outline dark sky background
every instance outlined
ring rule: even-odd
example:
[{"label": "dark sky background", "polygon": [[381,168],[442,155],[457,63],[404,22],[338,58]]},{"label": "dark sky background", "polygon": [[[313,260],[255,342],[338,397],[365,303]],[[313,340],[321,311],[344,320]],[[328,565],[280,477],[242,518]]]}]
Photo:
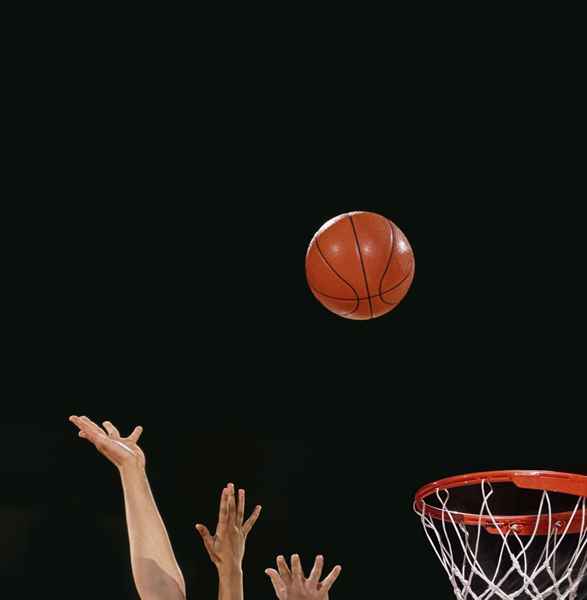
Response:
[{"label": "dark sky background", "polygon": [[[418,598],[450,599],[450,588],[410,508],[414,492],[427,481],[472,470],[506,468],[561,468],[586,472],[584,400],[577,390],[584,364],[574,348],[580,338],[570,257],[577,239],[565,234],[576,219],[559,201],[569,196],[557,168],[562,149],[530,89],[531,61],[513,67],[515,51],[501,65],[494,51],[465,52],[447,40],[427,53],[415,37],[399,52],[371,50],[392,63],[358,62],[337,54],[338,61],[283,55],[276,69],[242,57],[225,58],[222,70],[202,62],[192,91],[179,65],[149,60],[126,69],[118,57],[88,55],[81,69],[68,49],[50,67],[35,58],[43,102],[29,111],[32,159],[22,179],[17,213],[5,221],[10,236],[4,278],[8,302],[4,398],[0,428],[0,573],[6,585],[26,582],[28,597],[135,599],[130,571],[122,499],[115,470],[78,438],[66,418],[73,413],[115,422],[124,432],[141,423],[150,479],[193,598],[215,598],[215,574],[192,526],[199,520],[213,527],[220,489],[228,480],[247,488],[250,504],[261,503],[265,509],[249,541],[245,566],[247,599],[273,598],[264,572],[278,553],[301,553],[306,565],[317,552],[344,568],[331,599],[374,598],[384,590],[419,587]],[[304,254],[313,233],[329,218],[349,210],[371,210],[392,219],[409,238],[416,255],[416,278],[405,300],[387,316],[368,322],[347,321],[329,313],[312,297],[304,278]]]}]

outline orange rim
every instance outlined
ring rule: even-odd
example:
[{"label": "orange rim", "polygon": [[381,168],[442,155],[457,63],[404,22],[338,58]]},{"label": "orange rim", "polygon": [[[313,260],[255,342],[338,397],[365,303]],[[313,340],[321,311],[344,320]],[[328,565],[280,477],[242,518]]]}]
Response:
[{"label": "orange rim", "polygon": [[491,534],[503,534],[513,530],[519,535],[547,535],[554,530],[558,532],[583,533],[587,527],[587,514],[585,507],[581,510],[542,515],[527,515],[491,516],[443,510],[426,504],[424,500],[439,491],[478,485],[485,481],[492,483],[511,483],[520,488],[567,494],[587,498],[587,476],[551,471],[511,470],[501,470],[475,473],[446,478],[425,485],[416,493],[414,507],[419,514],[423,513],[437,520],[447,520],[447,511],[455,522],[473,526],[482,526]]}]

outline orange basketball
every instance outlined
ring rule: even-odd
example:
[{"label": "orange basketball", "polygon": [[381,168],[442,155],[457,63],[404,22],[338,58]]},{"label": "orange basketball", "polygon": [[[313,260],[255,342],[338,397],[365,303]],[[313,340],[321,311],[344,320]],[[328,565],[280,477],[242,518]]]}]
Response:
[{"label": "orange basketball", "polygon": [[413,280],[415,268],[414,254],[406,237],[394,223],[382,216],[374,213],[359,211],[340,215],[328,221],[320,228],[311,241],[306,256],[306,274],[308,283],[315,297],[329,310],[340,316],[351,319],[369,319],[381,316],[394,309],[406,294]]}]

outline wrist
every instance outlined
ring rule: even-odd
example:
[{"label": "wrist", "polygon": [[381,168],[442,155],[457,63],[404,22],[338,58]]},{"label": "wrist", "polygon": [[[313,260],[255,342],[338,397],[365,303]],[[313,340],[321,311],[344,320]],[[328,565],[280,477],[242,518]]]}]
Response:
[{"label": "wrist", "polygon": [[138,464],[134,462],[128,462],[121,465],[117,465],[118,470],[121,478],[125,479],[138,478],[142,478],[146,477],[146,472],[145,467]]},{"label": "wrist", "polygon": [[233,562],[235,563],[222,563],[217,565],[218,574],[220,579],[228,579],[233,580],[238,579],[243,577],[242,567],[241,563]]}]

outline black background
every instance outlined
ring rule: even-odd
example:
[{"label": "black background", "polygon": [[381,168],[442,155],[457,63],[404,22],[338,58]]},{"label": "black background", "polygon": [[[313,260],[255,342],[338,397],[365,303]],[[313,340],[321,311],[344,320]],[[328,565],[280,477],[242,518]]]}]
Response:
[{"label": "black background", "polygon": [[[142,423],[151,481],[192,596],[215,597],[215,574],[192,526],[199,520],[213,527],[219,491],[228,480],[247,488],[250,504],[261,503],[265,510],[249,542],[245,567],[247,595],[266,599],[273,596],[263,571],[278,553],[300,552],[307,563],[317,553],[324,553],[329,564],[342,563],[344,570],[332,597],[356,598],[389,585],[402,589],[416,579],[423,597],[450,597],[450,590],[410,508],[414,491],[429,480],[472,470],[515,467],[585,469],[580,463],[583,422],[548,414],[550,379],[531,358],[549,352],[537,342],[525,288],[487,282],[516,259],[517,247],[485,225],[482,216],[456,220],[456,206],[402,198],[377,201],[337,188],[340,200],[254,203],[244,200],[217,208],[202,197],[181,207],[165,201],[127,210],[97,206],[54,232],[50,253],[38,256],[38,286],[30,298],[30,310],[20,351],[36,360],[19,373],[12,410],[2,428],[2,530],[8,533],[2,560],[3,576],[19,578],[34,573],[32,589],[61,589],[62,597],[134,597],[125,532],[123,505],[115,470],[74,432],[66,417],[72,413],[113,420],[124,431]],[[417,262],[416,279],[406,299],[388,316],[369,322],[352,322],[331,315],[316,302],[306,287],[303,268],[305,248],[314,231],[330,216],[351,209],[369,209],[386,215],[400,225],[414,246]]]},{"label": "black background", "polygon": [[[567,338],[577,336],[567,266],[575,241],[565,234],[574,217],[562,204],[567,194],[554,121],[565,120],[539,101],[546,63],[513,44],[506,60],[490,43],[471,50],[443,36],[424,47],[424,33],[403,44],[372,41],[368,47],[328,46],[317,52],[285,51],[274,57],[264,45],[248,47],[252,59],[215,50],[186,67],[178,41],[171,61],[153,60],[160,50],[143,49],[109,55],[102,44],[80,54],[65,43],[51,67],[42,53],[30,60],[36,92],[22,98],[27,127],[15,151],[31,153],[6,231],[14,238],[7,256],[10,339],[5,368],[10,389],[0,427],[2,493],[0,523],[4,539],[0,567],[7,584],[25,577],[31,594],[47,591],[62,598],[134,598],[120,489],[114,469],[78,438],[66,419],[72,413],[114,421],[124,432],[141,423],[151,482],[192,597],[214,598],[215,574],[192,526],[199,520],[213,528],[219,491],[228,480],[247,488],[250,502],[265,508],[248,544],[245,571],[248,598],[272,598],[264,572],[278,553],[325,554],[328,565],[344,565],[332,598],[366,598],[374,592],[418,589],[417,598],[450,598],[450,590],[410,508],[414,491],[429,480],[471,470],[515,467],[584,469],[584,421],[575,384],[581,366]],[[310,238],[325,220],[348,210],[370,210],[388,216],[405,232],[416,253],[416,277],[409,295],[392,314],[370,322],[345,321],[325,311],[310,294],[304,278],[304,254]]]}]

